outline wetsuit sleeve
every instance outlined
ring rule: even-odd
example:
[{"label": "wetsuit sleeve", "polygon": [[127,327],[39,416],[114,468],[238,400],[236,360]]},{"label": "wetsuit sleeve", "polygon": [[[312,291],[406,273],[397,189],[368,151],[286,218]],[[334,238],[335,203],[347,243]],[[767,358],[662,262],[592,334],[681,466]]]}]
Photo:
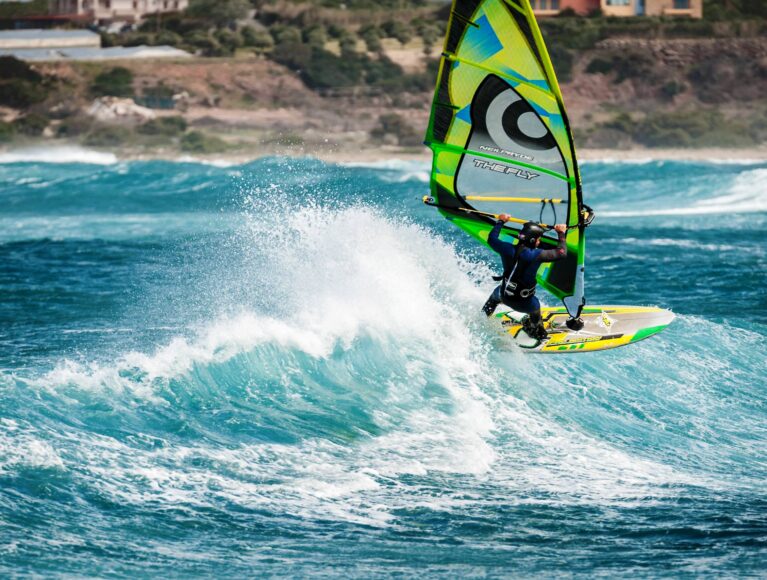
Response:
[{"label": "wetsuit sleeve", "polygon": [[562,233],[558,233],[559,241],[558,247],[554,249],[541,250],[538,256],[538,260],[542,262],[552,262],[564,259],[567,255],[566,234]]},{"label": "wetsuit sleeve", "polygon": [[493,250],[502,255],[507,255],[515,253],[515,245],[511,243],[501,241],[499,237],[504,222],[498,220],[488,236],[488,244]]}]

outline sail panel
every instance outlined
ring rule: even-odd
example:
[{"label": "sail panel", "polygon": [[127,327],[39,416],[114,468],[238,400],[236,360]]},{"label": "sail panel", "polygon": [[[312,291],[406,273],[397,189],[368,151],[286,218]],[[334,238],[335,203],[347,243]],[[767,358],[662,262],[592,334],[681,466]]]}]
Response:
[{"label": "sail panel", "polygon": [[[580,179],[569,127],[558,84],[528,0],[454,0],[426,141],[433,149],[432,194],[444,215],[459,227],[484,242],[494,223],[494,214],[507,213],[518,219],[504,227],[502,236],[515,238],[522,221],[535,221],[547,224],[564,223],[571,227],[566,236],[570,259],[540,268],[538,282],[562,299],[582,291],[576,279],[583,266],[584,242],[580,225],[581,205]],[[554,245],[557,234],[548,232],[543,243]],[[531,200],[561,199],[557,204]]]}]

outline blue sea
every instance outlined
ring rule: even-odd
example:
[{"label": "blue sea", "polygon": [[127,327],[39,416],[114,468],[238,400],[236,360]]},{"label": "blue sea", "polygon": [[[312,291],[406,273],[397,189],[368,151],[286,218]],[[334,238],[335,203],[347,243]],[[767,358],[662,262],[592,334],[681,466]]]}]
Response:
[{"label": "blue sea", "polygon": [[589,304],[660,305],[678,315],[668,330],[641,343],[602,353],[552,356],[526,354],[510,345],[480,313],[499,260],[419,201],[429,191],[425,163],[331,164],[312,159],[266,158],[242,165],[152,161],[120,162],[108,154],[51,152],[0,156],[0,577],[551,577],[765,577],[767,567],[767,162],[584,162],[585,199],[598,213],[588,232],[586,287]]}]

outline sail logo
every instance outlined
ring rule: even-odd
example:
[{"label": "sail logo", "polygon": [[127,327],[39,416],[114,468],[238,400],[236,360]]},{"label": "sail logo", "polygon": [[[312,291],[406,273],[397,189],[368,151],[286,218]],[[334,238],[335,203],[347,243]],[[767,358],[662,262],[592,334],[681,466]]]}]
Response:
[{"label": "sail logo", "polygon": [[540,176],[524,169],[505,165],[500,163],[487,161],[478,159],[474,159],[473,161],[476,168],[483,169],[500,173],[514,175],[519,178],[529,180],[535,179],[535,178]]},{"label": "sail logo", "polygon": [[483,145],[479,145],[479,150],[487,152],[493,154],[503,155],[516,158],[525,160],[531,162],[535,160],[533,156],[526,155],[500,148]]}]

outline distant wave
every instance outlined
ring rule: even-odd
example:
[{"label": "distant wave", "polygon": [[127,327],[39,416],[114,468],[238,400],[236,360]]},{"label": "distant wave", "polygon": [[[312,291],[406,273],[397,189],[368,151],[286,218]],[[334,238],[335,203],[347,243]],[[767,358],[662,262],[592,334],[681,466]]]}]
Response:
[{"label": "distant wave", "polygon": [[767,159],[752,158],[734,159],[729,158],[725,159],[709,158],[679,158],[647,157],[633,158],[605,157],[603,158],[598,158],[579,160],[579,166],[600,165],[647,165],[652,164],[663,165],[671,163],[683,165],[738,165],[745,166],[762,165],[767,164]]},{"label": "distant wave", "polygon": [[676,216],[683,215],[712,215],[750,213],[759,213],[767,211],[767,169],[755,169],[738,175],[727,193],[707,199],[698,200],[685,207],[678,207],[632,210],[605,210],[599,212],[601,216],[608,217]]},{"label": "distant wave", "polygon": [[96,151],[75,146],[64,146],[60,147],[36,147],[0,153],[0,164],[23,163],[27,162],[36,163],[69,164],[74,163],[100,165],[112,165],[118,162],[117,156],[112,153]]},{"label": "distant wave", "polygon": [[391,183],[402,183],[410,181],[415,181],[424,183],[428,183],[430,179],[430,163],[425,161],[411,160],[388,159],[379,161],[351,162],[342,162],[338,163],[339,166],[351,168],[360,168],[377,170],[382,172],[381,180]]},{"label": "distant wave", "polygon": [[230,229],[240,216],[231,214],[207,212],[177,212],[172,214],[159,213],[147,214],[104,214],[33,216],[14,216],[0,217],[0,243],[47,239],[55,241],[72,240],[117,239],[125,239],[157,235],[179,235],[190,232],[202,233]]}]

